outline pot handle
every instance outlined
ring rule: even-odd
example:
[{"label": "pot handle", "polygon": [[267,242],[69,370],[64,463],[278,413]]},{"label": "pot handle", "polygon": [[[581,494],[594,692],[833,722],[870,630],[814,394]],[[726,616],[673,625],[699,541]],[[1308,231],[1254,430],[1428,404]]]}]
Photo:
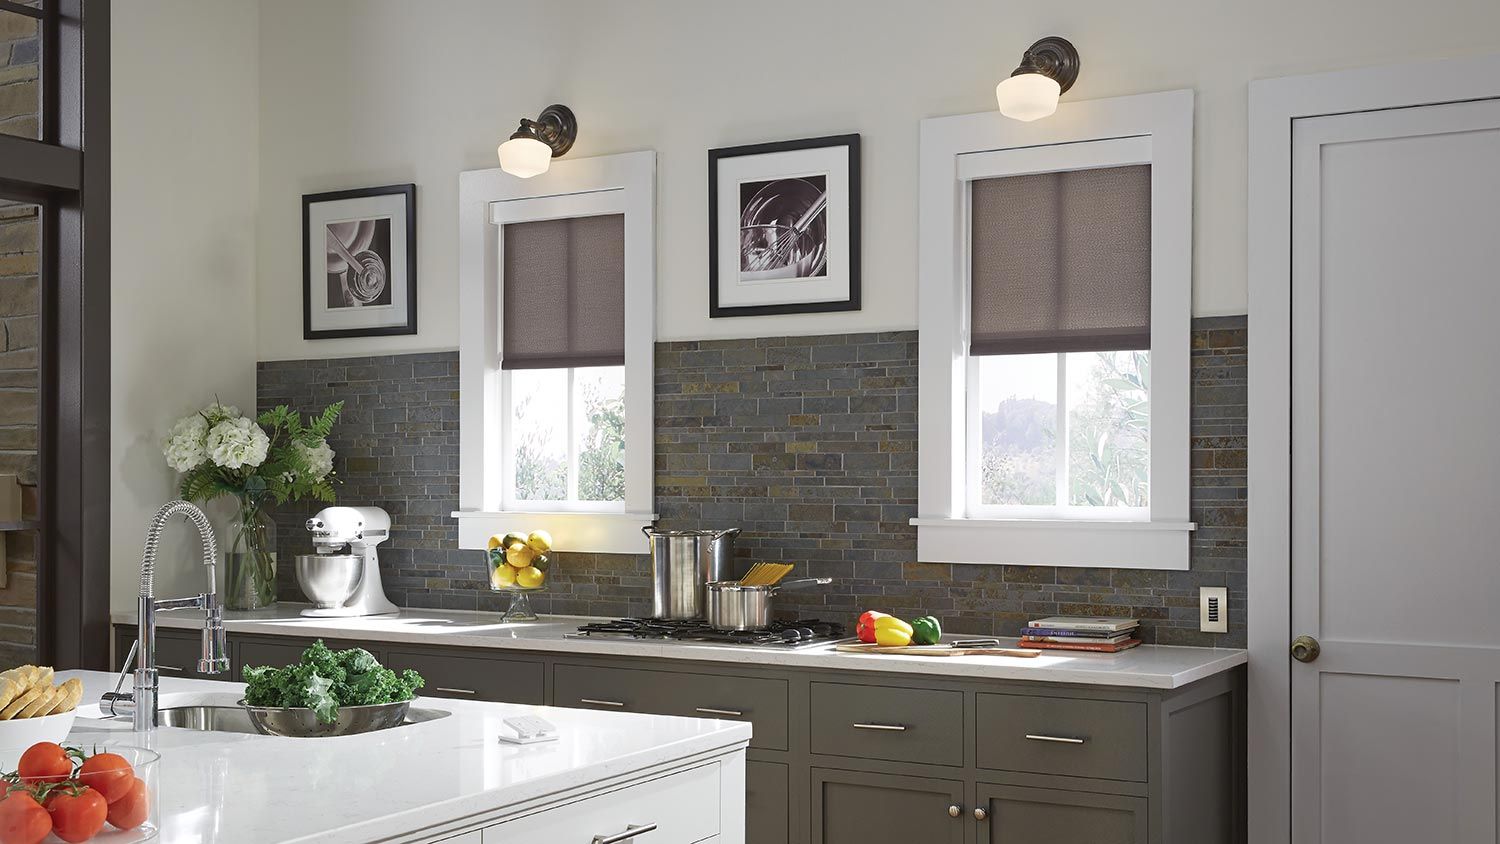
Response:
[{"label": "pot handle", "polygon": [[641,526],[641,531],[649,540],[653,535],[654,525],[648,525]]},{"label": "pot handle", "polygon": [[714,536],[712,541],[716,541],[728,537],[737,535],[741,533],[741,528],[736,527],[732,528],[726,529],[720,531]]},{"label": "pot handle", "polygon": [[832,577],[819,577],[815,578],[802,578],[784,581],[770,588],[770,594],[775,594],[780,591],[786,589],[790,589],[801,588],[814,585],[825,585],[832,582]]}]

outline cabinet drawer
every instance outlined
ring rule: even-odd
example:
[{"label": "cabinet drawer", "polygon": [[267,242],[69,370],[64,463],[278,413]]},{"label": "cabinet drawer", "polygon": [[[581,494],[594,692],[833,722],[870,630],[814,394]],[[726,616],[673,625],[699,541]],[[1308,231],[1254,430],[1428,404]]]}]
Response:
[{"label": "cabinet drawer", "polygon": [[782,763],[748,760],[746,764],[746,841],[755,844],[786,844],[789,840],[789,779],[788,766]]},{"label": "cabinet drawer", "polygon": [[748,721],[754,726],[749,747],[786,751],[788,745],[788,689],[785,680],[662,672],[649,672],[654,675],[657,694],[662,695],[660,708],[651,710],[663,714]]},{"label": "cabinet drawer", "polygon": [[977,763],[980,768],[1119,780],[1146,781],[1148,769],[1146,707],[1144,703],[981,693],[977,698]]},{"label": "cabinet drawer", "polygon": [[410,668],[421,674],[426,682],[419,694],[425,696],[540,705],[544,702],[544,670],[543,663],[412,651],[390,651],[385,660],[387,666],[398,672]]},{"label": "cabinet drawer", "polygon": [[963,766],[963,696],[962,692],[815,682],[811,684],[811,749],[813,753],[919,763]]},{"label": "cabinet drawer", "polygon": [[554,669],[553,706],[618,711],[654,713],[661,704],[659,695],[655,694],[651,677],[655,672],[573,665],[557,665]]},{"label": "cabinet drawer", "polygon": [[629,844],[683,844],[702,841],[718,835],[720,818],[720,785],[719,764],[715,763],[625,787],[483,829],[483,844],[538,844],[542,842],[577,842],[585,844],[598,836],[608,837],[627,831],[628,827],[655,824],[657,829],[629,838]]}]

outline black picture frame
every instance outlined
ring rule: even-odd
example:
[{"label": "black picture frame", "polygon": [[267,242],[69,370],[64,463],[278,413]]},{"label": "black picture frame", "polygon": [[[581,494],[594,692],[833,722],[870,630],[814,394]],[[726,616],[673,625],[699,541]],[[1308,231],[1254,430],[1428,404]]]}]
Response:
[{"label": "black picture frame", "polygon": [[[380,336],[413,335],[418,333],[416,206],[416,185],[409,183],[302,195],[303,335],[308,340]],[[403,196],[405,259],[404,263],[406,314],[402,324],[340,329],[313,329],[313,283],[311,261],[311,209],[316,204],[334,201],[377,197],[382,196]],[[391,238],[398,237],[398,232],[390,231]]]},{"label": "black picture frame", "polygon": [[[716,318],[853,311],[861,310],[861,227],[860,134],[846,134],[714,149],[708,150],[709,317]],[[720,305],[719,190],[719,163],[727,158],[824,148],[837,146],[847,147],[848,220],[849,224],[847,263],[849,270],[849,296],[845,300],[740,306]]]}]

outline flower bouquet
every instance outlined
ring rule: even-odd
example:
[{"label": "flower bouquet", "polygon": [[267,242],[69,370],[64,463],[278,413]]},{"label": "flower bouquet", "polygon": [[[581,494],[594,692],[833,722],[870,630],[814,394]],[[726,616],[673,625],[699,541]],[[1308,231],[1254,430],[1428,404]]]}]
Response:
[{"label": "flower bouquet", "polygon": [[277,504],[308,499],[330,503],[334,501],[333,451],[326,440],[344,405],[338,402],[306,421],[287,406],[278,406],[254,419],[242,416],[237,408],[216,403],[178,421],[172,428],[162,449],[168,465],[182,475],[180,497],[198,503],[222,496],[233,496],[239,501],[226,558],[226,606],[232,609],[256,609],[274,604],[276,591],[276,527],[264,509],[271,500]]}]

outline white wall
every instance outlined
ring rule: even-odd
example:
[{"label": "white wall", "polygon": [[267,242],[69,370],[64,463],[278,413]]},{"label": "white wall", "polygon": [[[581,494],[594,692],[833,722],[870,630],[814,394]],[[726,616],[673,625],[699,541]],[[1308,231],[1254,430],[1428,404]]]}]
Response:
[{"label": "white wall", "polygon": [[[161,504],[175,496],[176,476],[164,463],[159,444],[172,421],[214,398],[252,411],[255,397],[255,214],[258,185],[257,160],[258,15],[255,4],[226,0],[130,0],[114,5],[112,35],[112,384],[111,595],[114,608],[132,608],[142,543],[150,517]],[[181,523],[170,530],[157,594],[174,597],[203,591],[191,529]]]},{"label": "white wall", "polygon": [[[1054,33],[1070,37],[1083,53],[1082,77],[1067,97],[1077,100],[1192,86],[1198,93],[1195,314],[1245,313],[1246,82],[1255,78],[1500,49],[1500,5],[1491,0],[1261,0],[1136,0],[1126,3],[1001,3],[964,0],[766,0],[753,4],[688,0],[540,0],[417,4],[404,0],[264,0],[261,35],[261,190],[259,354],[264,360],[456,347],[456,173],[495,165],[494,145],[550,101],[568,102],[581,119],[576,157],[654,147],[660,153],[658,338],[673,339],[914,328],[917,303],[915,213],[918,121],[924,117],[993,109],[993,88],[1035,38]],[[858,131],[864,139],[864,311],[852,314],[709,320],[706,315],[706,149],[713,147]],[[306,342],[300,338],[300,194],[398,181],[418,183],[420,335],[404,338]]]}]

